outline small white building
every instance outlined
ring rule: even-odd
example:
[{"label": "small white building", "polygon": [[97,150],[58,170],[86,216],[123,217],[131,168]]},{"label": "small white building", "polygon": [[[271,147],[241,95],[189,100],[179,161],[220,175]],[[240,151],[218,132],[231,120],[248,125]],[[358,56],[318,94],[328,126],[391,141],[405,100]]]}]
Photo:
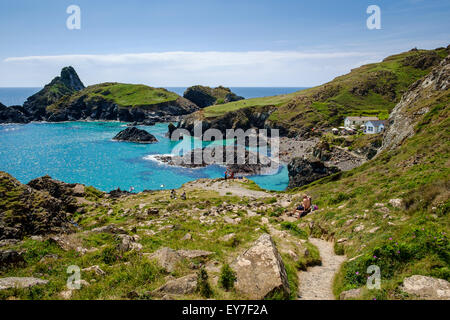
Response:
[{"label": "small white building", "polygon": [[364,117],[348,116],[350,117],[346,117],[344,121],[344,126],[348,128],[355,127],[359,127],[366,124],[366,122],[371,121],[377,121],[379,120],[378,117]]},{"label": "small white building", "polygon": [[386,121],[380,120],[373,120],[365,123],[365,129],[364,133],[367,134],[374,134],[379,133],[384,131],[386,123]]}]

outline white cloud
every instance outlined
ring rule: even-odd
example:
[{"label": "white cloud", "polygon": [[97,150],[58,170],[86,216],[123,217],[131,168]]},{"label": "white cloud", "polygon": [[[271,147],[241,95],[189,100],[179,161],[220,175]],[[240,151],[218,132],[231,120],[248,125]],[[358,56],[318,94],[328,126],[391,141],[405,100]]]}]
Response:
[{"label": "white cloud", "polygon": [[0,80],[0,86],[41,86],[49,81],[58,71],[62,66],[71,65],[75,67],[83,81],[87,84],[92,84],[107,81],[142,83],[157,86],[184,86],[196,84],[239,86],[308,86],[318,84],[330,80],[336,76],[349,71],[359,61],[375,61],[381,57],[372,53],[358,52],[319,52],[273,51],[226,52],[211,51],[203,52],[194,52],[179,51],[175,52],[165,52],[91,55],[87,54],[44,56],[10,57],[5,59],[0,64],[0,72],[14,76]]}]

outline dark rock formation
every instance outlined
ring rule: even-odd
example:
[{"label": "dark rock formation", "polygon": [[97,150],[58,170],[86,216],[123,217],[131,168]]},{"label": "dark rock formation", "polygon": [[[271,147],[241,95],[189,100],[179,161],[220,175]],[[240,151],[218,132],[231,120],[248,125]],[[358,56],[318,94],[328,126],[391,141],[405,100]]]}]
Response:
[{"label": "dark rock formation", "polygon": [[198,85],[190,87],[185,91],[183,97],[191,101],[201,108],[202,108],[216,104],[228,103],[234,101],[243,100],[244,98],[236,95],[228,88],[220,86],[216,88],[212,88]]},{"label": "dark rock formation", "polygon": [[22,266],[25,265],[25,261],[23,256],[21,252],[18,252],[14,250],[0,250],[0,271],[12,267]]},{"label": "dark rock formation", "polygon": [[[201,119],[203,127],[203,132],[211,128],[220,130],[224,135],[227,129],[239,129],[246,130],[254,128],[259,129],[265,129],[269,128],[266,122],[270,115],[276,108],[273,106],[266,106],[264,107],[255,107],[240,109],[236,111],[228,112],[221,116],[215,118]],[[178,128],[187,129],[193,136],[194,132],[195,123],[198,119],[196,114],[192,114],[178,123]],[[280,128],[280,136],[286,133],[282,128]]]},{"label": "dark rock formation", "polygon": [[1,103],[0,104],[0,123],[25,123],[29,121],[27,112],[25,111],[23,107],[19,106],[15,106],[7,107]]},{"label": "dark rock formation", "polygon": [[[64,97],[50,107],[48,111],[48,120],[53,122],[83,120],[109,120],[141,123],[151,125],[157,122],[170,121],[178,121],[177,117],[189,114],[199,109],[195,104],[182,97],[169,101],[141,106],[121,106],[112,98],[102,90],[115,83],[104,83],[89,87],[82,91],[74,95]],[[103,94],[95,94],[96,90]]]},{"label": "dark rock formation", "polygon": [[63,210],[70,213],[74,213],[78,208],[76,197],[82,197],[84,194],[84,186],[80,184],[70,184],[59,181],[52,179],[49,175],[32,180],[27,185],[36,190],[48,192],[51,196],[58,199],[62,201]]},{"label": "dark rock formation", "polygon": [[335,167],[326,167],[323,162],[318,159],[312,158],[294,158],[288,165],[289,179],[289,183],[288,188],[292,188],[299,187],[306,185],[314,181],[335,173],[339,171],[339,169]]},{"label": "dark rock formation", "polygon": [[66,67],[61,70],[61,75],[55,78],[40,91],[27,99],[23,107],[30,116],[30,120],[40,121],[41,120],[47,120],[46,112],[46,108],[50,105],[56,102],[65,96],[84,89],[84,86],[73,67]]},{"label": "dark rock formation", "polygon": [[[230,146],[222,147],[217,146],[213,147],[206,147],[202,149],[195,149],[181,156],[167,155],[155,156],[156,160],[163,162],[169,165],[191,168],[196,168],[205,167],[209,165],[218,165],[225,166],[238,176],[246,176],[266,174],[278,170],[278,164],[271,159],[262,155],[244,149],[238,150],[238,146]],[[233,158],[227,161],[226,154],[228,153],[233,154]],[[196,158],[201,156],[203,160],[199,163],[196,163]]]},{"label": "dark rock formation", "polygon": [[53,197],[47,192],[35,190],[29,186],[24,185],[5,172],[0,172],[0,240],[7,239],[21,239],[27,235],[39,235],[71,231],[71,225],[64,210],[64,205],[62,201]]},{"label": "dark rock formation", "polygon": [[144,130],[139,129],[135,127],[130,127],[124,130],[123,130],[116,135],[113,139],[113,140],[122,141],[134,142],[143,143],[154,143],[159,141],[151,134]]}]

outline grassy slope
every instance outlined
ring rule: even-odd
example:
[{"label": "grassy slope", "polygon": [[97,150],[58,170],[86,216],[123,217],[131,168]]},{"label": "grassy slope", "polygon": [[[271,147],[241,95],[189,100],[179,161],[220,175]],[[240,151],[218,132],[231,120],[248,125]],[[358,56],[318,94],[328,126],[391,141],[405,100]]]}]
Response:
[{"label": "grassy slope", "polygon": [[180,96],[163,88],[155,88],[144,85],[127,84],[117,83],[103,83],[91,86],[90,86],[83,90],[74,94],[71,96],[48,107],[47,110],[52,111],[62,107],[83,96],[87,96],[87,101],[102,98],[113,101],[118,105],[125,108],[134,107],[140,107],[172,101],[174,101]]},{"label": "grassy slope", "polygon": [[[216,261],[221,265],[232,262],[235,257],[244,251],[262,234],[268,231],[261,218],[265,215],[274,224],[274,216],[279,215],[279,207],[250,218],[244,211],[224,213],[228,217],[238,216],[243,220],[238,224],[227,224],[220,218],[211,224],[200,222],[199,217],[205,218],[204,213],[225,203],[244,205],[250,201],[247,197],[219,196],[216,192],[203,190],[187,190],[188,197],[186,201],[170,198],[170,191],[156,191],[110,201],[91,188],[88,199],[93,202],[85,204],[85,213],[76,214],[72,219],[86,231],[70,235],[70,242],[86,248],[97,248],[97,250],[82,255],[74,250],[65,251],[50,241],[39,241],[29,238],[17,245],[8,246],[2,249],[13,249],[25,251],[26,266],[0,271],[0,277],[15,276],[35,276],[49,280],[49,284],[28,289],[0,290],[0,300],[10,297],[25,299],[61,299],[59,293],[66,290],[67,273],[66,268],[72,264],[84,268],[98,264],[106,273],[105,277],[83,272],[81,278],[90,282],[90,286],[75,291],[73,299],[129,299],[128,293],[135,291],[139,294],[141,299],[152,299],[146,292],[154,290],[165,283],[168,275],[176,278],[197,272],[189,264],[204,262],[200,259],[179,264],[174,272],[168,273],[163,270],[154,262],[135,252],[119,253],[115,248],[118,242],[113,235],[104,233],[97,234],[87,231],[97,227],[114,223],[128,230],[137,225],[137,230],[129,233],[138,235],[143,246],[142,252],[149,253],[166,246],[175,249],[198,249],[212,251],[213,255],[209,260]],[[286,267],[292,292],[291,298],[296,299],[298,282],[296,274],[298,268],[316,262],[305,256],[298,250],[299,260],[295,261],[290,255],[282,253]],[[220,271],[208,272],[213,292],[212,299],[241,299],[245,298],[233,290],[227,291],[217,285],[213,278],[220,276]],[[140,219],[131,214],[148,208],[159,208],[162,213]],[[205,297],[195,294],[179,297],[185,299],[201,299]],[[227,241],[220,240],[221,237],[234,232],[235,237]],[[43,257],[50,254],[58,255],[58,259],[50,258],[43,261]],[[181,240],[187,233],[192,234],[192,241]],[[297,235],[293,233],[292,237],[304,238],[304,234]],[[306,243],[311,252],[315,252],[309,243]],[[277,242],[286,240],[273,237]],[[317,254],[310,254],[317,260]],[[146,205],[140,210],[140,204]],[[170,214],[163,217],[163,213]]]},{"label": "grassy slope", "polygon": [[[398,286],[407,275],[418,274],[429,275],[450,280],[450,245],[448,239],[450,228],[450,221],[448,216],[450,204],[450,162],[448,158],[450,150],[450,89],[436,97],[423,101],[419,107],[429,106],[431,111],[416,125],[416,135],[406,141],[399,149],[383,153],[371,161],[356,169],[317,181],[304,188],[304,192],[310,193],[323,211],[311,217],[321,228],[313,228],[310,233],[317,235],[323,234],[322,228],[336,239],[349,238],[343,246],[339,245],[336,249],[344,252],[350,257],[361,256],[351,262],[345,264],[335,282],[335,293],[366,285],[366,268],[373,264],[380,266],[382,279],[382,290],[363,293],[366,298],[408,298],[398,290]],[[389,203],[389,199],[402,198],[405,204],[405,208],[394,208]],[[381,209],[377,209],[375,203],[383,203],[389,210],[388,215]],[[361,225],[365,227],[364,231],[355,232],[354,228]]]},{"label": "grassy slope", "polygon": [[407,64],[420,56],[437,56],[443,58],[449,53],[443,48],[430,51],[425,50],[411,51],[389,57],[381,62],[362,66],[353,70],[348,74],[338,77],[332,81],[323,85],[287,95],[283,95],[271,97],[250,99],[216,106],[212,106],[202,110],[204,117],[217,117],[227,112],[254,106],[274,105],[279,107],[268,119],[273,123],[295,130],[296,128],[305,127],[339,125],[345,116],[354,115],[377,115],[381,118],[386,118],[401,96],[411,84],[428,73],[430,68],[420,69]]}]

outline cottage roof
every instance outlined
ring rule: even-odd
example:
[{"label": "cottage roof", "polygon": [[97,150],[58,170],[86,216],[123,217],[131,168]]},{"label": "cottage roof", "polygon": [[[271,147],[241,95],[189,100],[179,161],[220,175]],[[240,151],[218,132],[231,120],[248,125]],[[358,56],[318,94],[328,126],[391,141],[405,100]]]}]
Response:
[{"label": "cottage roof", "polygon": [[380,126],[381,125],[386,125],[386,121],[384,120],[374,120],[370,121],[367,122],[369,122],[375,126],[376,127]]},{"label": "cottage roof", "polygon": [[378,117],[360,117],[354,116],[350,116],[345,118],[351,121],[374,121],[378,120]]}]

